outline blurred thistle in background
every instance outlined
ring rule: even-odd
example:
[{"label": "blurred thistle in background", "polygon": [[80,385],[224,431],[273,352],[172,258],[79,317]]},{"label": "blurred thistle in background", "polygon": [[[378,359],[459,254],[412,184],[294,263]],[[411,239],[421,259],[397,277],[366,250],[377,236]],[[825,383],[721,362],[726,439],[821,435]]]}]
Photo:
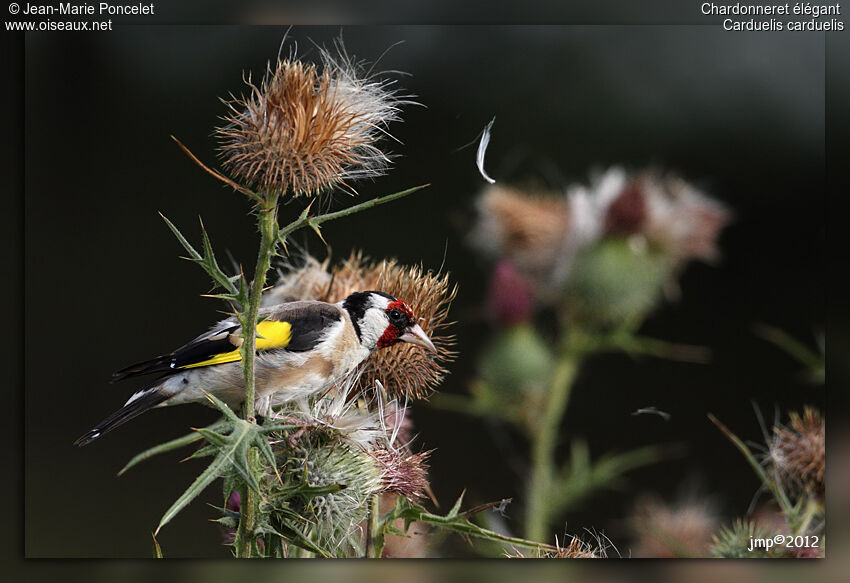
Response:
[{"label": "blurred thistle in background", "polygon": [[615,167],[596,177],[590,186],[570,185],[563,196],[555,193],[525,193],[515,189],[491,185],[477,200],[479,219],[471,238],[472,245],[489,256],[506,260],[526,279],[540,306],[562,306],[559,315],[597,327],[644,317],[658,303],[662,289],[675,298],[677,288],[676,277],[691,260],[714,261],[719,259],[715,241],[732,216],[724,205],[708,197],[679,177],[652,172],[629,174],[621,168]]},{"label": "blurred thistle in background", "polygon": [[676,176],[650,172],[630,174],[615,166],[595,178],[590,185],[570,185],[564,193],[527,193],[519,189],[497,185],[487,187],[477,199],[478,220],[469,238],[472,245],[496,263],[490,281],[488,302],[496,330],[479,360],[479,378],[470,385],[471,399],[444,394],[435,402],[439,406],[497,418],[518,426],[530,443],[530,470],[523,502],[525,518],[524,536],[533,540],[550,540],[554,533],[549,529],[565,512],[600,490],[621,487],[628,471],[660,460],[665,454],[662,448],[644,447],[591,459],[586,442],[574,439],[569,460],[563,464],[554,456],[562,420],[569,404],[571,387],[584,360],[598,353],[615,350],[704,363],[707,351],[699,347],[677,345],[638,335],[638,328],[664,296],[677,297],[677,277],[691,260],[713,261],[719,257],[715,241],[731,216],[725,206]]}]

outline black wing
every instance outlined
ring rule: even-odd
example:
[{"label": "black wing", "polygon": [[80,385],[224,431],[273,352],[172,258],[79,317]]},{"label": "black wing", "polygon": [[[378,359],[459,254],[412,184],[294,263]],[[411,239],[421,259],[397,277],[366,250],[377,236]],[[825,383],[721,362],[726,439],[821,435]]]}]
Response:
[{"label": "black wing", "polygon": [[[284,304],[261,310],[260,315],[267,317],[259,323],[259,332],[265,346],[257,350],[283,349],[295,352],[302,352],[314,348],[328,327],[341,320],[342,314],[336,306],[320,302],[301,301]],[[212,331],[202,335],[171,353],[121,369],[113,374],[113,381],[146,374],[162,373],[166,375],[190,368],[216,365],[240,360],[238,349],[241,343],[241,326],[232,319],[219,323]]]},{"label": "black wing", "polygon": [[291,340],[284,349],[295,352],[303,352],[314,348],[328,328],[341,320],[342,316],[340,309],[333,305],[321,302],[304,302],[294,302],[271,308],[272,314],[268,319],[289,322],[292,327]]}]

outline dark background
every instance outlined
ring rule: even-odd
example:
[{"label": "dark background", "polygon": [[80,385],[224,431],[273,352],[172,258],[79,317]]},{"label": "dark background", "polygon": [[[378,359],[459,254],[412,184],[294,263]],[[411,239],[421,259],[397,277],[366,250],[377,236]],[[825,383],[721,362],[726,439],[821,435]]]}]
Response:
[{"label": "dark background", "polygon": [[[706,366],[613,356],[595,359],[583,369],[562,431],[565,439],[584,435],[595,455],[656,443],[683,444],[685,455],[633,474],[628,489],[594,498],[554,532],[603,531],[628,555],[629,541],[623,522],[639,493],[655,491],[670,499],[694,491],[715,501],[719,513],[730,518],[743,514],[759,485],[749,466],[705,417],[710,410],[744,438],[763,441],[751,400],[765,411],[799,409],[805,403],[823,404],[823,390],[803,383],[796,363],[752,332],[756,322],[778,326],[813,346],[825,318],[824,36],[819,34],[732,34],[715,26],[347,27],[342,31],[350,53],[373,60],[399,40],[378,67],[410,72],[398,82],[426,107],[406,107],[404,122],[393,127],[399,158],[389,176],[357,186],[365,198],[428,182],[432,187],[403,201],[326,226],[325,235],[339,259],[359,247],[375,258],[391,257],[437,269],[443,262],[461,288],[453,310],[461,355],[441,390],[464,393],[490,329],[481,314],[487,268],[463,243],[472,201],[483,184],[474,166],[474,147],[459,150],[497,115],[486,167],[498,181],[538,181],[555,187],[587,179],[590,170],[616,164],[673,168],[733,208],[737,220],[720,238],[724,261],[716,267],[693,265],[682,278],[682,301],[662,307],[645,325],[647,335],[710,346],[715,360]],[[181,250],[156,213],[162,211],[195,241],[200,214],[219,252],[227,250],[248,267],[257,249],[248,203],[203,173],[168,138],[174,133],[204,161],[215,162],[212,130],[225,110],[217,98],[240,92],[242,70],[258,75],[276,54],[285,28],[182,27],[122,27],[119,35],[29,35],[26,45],[25,354],[26,413],[25,554],[30,557],[149,557],[150,536],[163,512],[201,470],[201,462],[177,464],[180,454],[154,459],[118,479],[114,474],[134,453],[214,419],[214,413],[196,405],[151,412],[89,447],[77,450],[70,442],[124,402],[134,386],[107,384],[111,371],[178,345],[217,319],[218,303],[197,296],[210,288],[203,271],[177,259]],[[421,446],[432,449],[432,484],[444,508],[466,487],[469,504],[514,496],[510,523],[519,527],[522,483],[510,469],[526,447],[504,428],[419,405],[414,412]],[[165,528],[158,538],[170,556],[225,557],[211,509],[198,501]],[[290,31],[302,54],[316,55],[308,39],[327,44],[341,29],[300,27]],[[673,414],[671,422],[630,413],[649,404]],[[320,255],[324,247],[313,237],[299,239]],[[219,503],[219,492],[212,487],[203,501]]]}]

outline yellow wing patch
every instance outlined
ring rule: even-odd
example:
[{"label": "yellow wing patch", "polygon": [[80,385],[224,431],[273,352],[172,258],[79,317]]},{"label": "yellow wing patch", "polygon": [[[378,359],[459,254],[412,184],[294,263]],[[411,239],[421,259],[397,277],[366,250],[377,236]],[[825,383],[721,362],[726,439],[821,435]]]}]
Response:
[{"label": "yellow wing patch", "polygon": [[290,343],[291,339],[292,328],[290,322],[270,321],[263,321],[258,323],[257,330],[256,348],[259,350],[264,350],[276,348],[284,348]]},{"label": "yellow wing patch", "polygon": [[[290,322],[268,321],[263,321],[257,324],[257,329],[256,350],[267,350],[277,348],[284,348],[290,343],[292,328]],[[187,369],[233,362],[241,360],[241,355],[238,348],[235,350],[215,355],[208,359],[200,362],[182,366],[181,369]]]}]

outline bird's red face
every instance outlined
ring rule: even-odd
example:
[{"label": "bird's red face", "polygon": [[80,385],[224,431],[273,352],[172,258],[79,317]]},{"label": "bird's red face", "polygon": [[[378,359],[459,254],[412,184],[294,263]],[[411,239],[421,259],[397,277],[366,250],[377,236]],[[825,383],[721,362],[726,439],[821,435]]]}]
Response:
[{"label": "bird's red face", "polygon": [[417,323],[413,311],[403,300],[395,300],[390,302],[385,311],[389,323],[377,343],[377,348],[385,348],[401,342],[414,343],[436,353],[436,348],[425,332]]}]

